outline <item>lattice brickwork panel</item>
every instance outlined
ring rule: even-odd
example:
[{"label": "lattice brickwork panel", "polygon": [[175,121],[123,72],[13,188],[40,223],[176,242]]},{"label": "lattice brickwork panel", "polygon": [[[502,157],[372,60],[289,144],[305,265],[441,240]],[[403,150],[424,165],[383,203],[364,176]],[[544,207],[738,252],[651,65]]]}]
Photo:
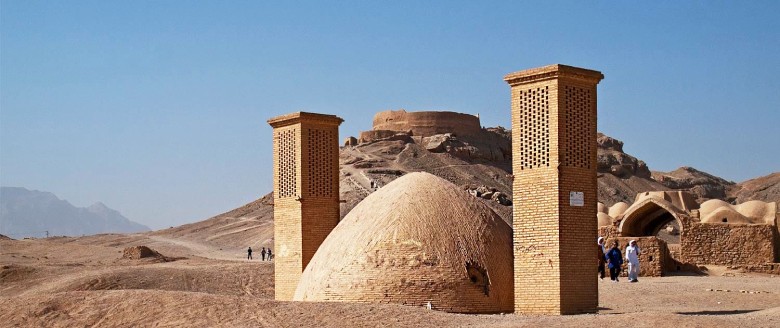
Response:
[{"label": "lattice brickwork panel", "polygon": [[549,97],[548,86],[536,88],[520,91],[520,130],[521,146],[519,152],[521,163],[521,169],[528,169],[549,166],[550,143],[549,106]]},{"label": "lattice brickwork panel", "polygon": [[288,129],[276,133],[277,150],[278,154],[278,172],[279,176],[278,187],[279,198],[289,197],[293,197],[297,195],[297,177],[296,156],[297,142],[295,129]]},{"label": "lattice brickwork panel", "polygon": [[563,121],[565,125],[566,134],[566,138],[562,152],[561,161],[563,166],[582,168],[591,168],[591,163],[589,155],[590,149],[589,149],[591,134],[592,120],[591,116],[592,96],[592,91],[590,89],[566,85],[564,89],[563,99],[565,108]]},{"label": "lattice brickwork panel", "polygon": [[335,131],[313,129],[309,129],[307,134],[308,142],[308,172],[309,176],[308,183],[308,191],[311,196],[322,197],[334,197],[339,192],[333,188],[338,186],[333,182],[336,177],[334,175],[333,164],[338,154],[333,145],[337,144],[336,135]]}]

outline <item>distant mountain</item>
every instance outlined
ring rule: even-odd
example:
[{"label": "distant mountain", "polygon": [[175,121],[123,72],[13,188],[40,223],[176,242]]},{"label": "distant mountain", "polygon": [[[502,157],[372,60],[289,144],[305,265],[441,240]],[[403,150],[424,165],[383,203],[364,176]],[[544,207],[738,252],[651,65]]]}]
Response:
[{"label": "distant mountain", "polygon": [[113,232],[123,233],[151,231],[148,227],[132,221],[122,215],[116,211],[99,202],[85,208],[77,208],[65,200],[60,199],[52,193],[33,190],[17,187],[0,187],[0,233],[13,238],[34,237],[44,237],[47,230],[51,236],[59,235],[74,236]]}]

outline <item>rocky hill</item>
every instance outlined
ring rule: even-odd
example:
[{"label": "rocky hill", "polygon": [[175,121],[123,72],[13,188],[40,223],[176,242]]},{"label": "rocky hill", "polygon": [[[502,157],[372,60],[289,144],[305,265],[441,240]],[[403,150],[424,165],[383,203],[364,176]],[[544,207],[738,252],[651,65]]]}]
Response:
[{"label": "rocky hill", "polygon": [[[414,136],[404,132],[364,135],[361,141],[340,148],[340,199],[346,201],[340,205],[342,217],[371,193],[401,176],[411,172],[427,172],[449,180],[492,208],[507,222],[511,222],[512,205],[511,144],[511,133],[502,127],[484,129],[478,134],[459,136],[449,133],[426,136]],[[701,202],[713,198],[739,203],[754,199],[780,202],[780,172],[738,184],[689,167],[684,167],[671,172],[655,172],[650,170],[645,162],[623,151],[623,142],[600,133],[598,137],[598,199],[608,206],[620,201],[632,203],[638,192],[658,190],[688,190],[695,194]],[[179,238],[192,238],[221,245],[271,246],[273,238],[273,197],[269,194],[254,202],[204,221],[156,232],[161,235],[169,235]],[[437,190],[422,191],[433,194]]]},{"label": "rocky hill", "polygon": [[667,187],[674,190],[686,190],[694,194],[700,202],[710,199],[721,199],[729,202],[733,202],[734,198],[729,197],[730,191],[737,185],[735,183],[696,169],[691,167],[684,166],[670,172],[663,172],[653,171],[652,178]]},{"label": "rocky hill", "polygon": [[76,236],[112,232],[119,232],[124,233],[150,231],[148,227],[132,221],[121,214],[99,202],[85,208],[78,208],[66,201],[60,199],[52,193],[32,190],[16,187],[1,187],[0,192],[0,233],[16,238],[29,237],[44,237],[47,230],[50,235]]},{"label": "rocky hill", "polygon": [[241,248],[249,246],[256,248],[273,245],[273,194],[269,193],[258,199],[245,205],[206,220],[152,232],[151,236],[157,236],[196,241],[201,244],[222,248]]},{"label": "rocky hill", "polygon": [[614,138],[599,133],[597,137],[598,147],[597,151],[598,189],[598,200],[608,206],[618,202],[632,203],[638,192],[654,190],[668,190],[668,188],[651,178],[651,172],[645,162],[623,152],[623,142]]},{"label": "rocky hill", "polygon": [[778,202],[780,205],[780,172],[776,172],[766,176],[755,178],[736,184],[729,189],[729,198],[734,200],[737,204],[745,202],[749,200],[759,200],[767,202]]}]

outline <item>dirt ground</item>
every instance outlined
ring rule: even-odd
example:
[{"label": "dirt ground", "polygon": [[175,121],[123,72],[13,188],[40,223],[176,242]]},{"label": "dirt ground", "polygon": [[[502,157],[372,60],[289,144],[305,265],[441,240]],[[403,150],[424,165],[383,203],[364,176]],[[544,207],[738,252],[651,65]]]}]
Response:
[{"label": "dirt ground", "polygon": [[[565,316],[481,315],[452,314],[415,307],[381,304],[277,302],[273,300],[273,262],[246,261],[243,248],[222,246],[159,234],[101,235],[78,238],[56,238],[0,242],[0,326],[17,327],[63,327],[86,326],[136,327],[141,326],[212,327],[216,326],[249,327],[519,327],[531,326],[562,327],[578,326],[643,327],[780,327],[780,277],[733,272],[720,268],[712,268],[710,276],[677,276],[657,278],[641,278],[639,283],[600,281],[600,310],[598,314]],[[124,247],[146,245],[166,256],[179,259],[171,262],[121,259]]]}]

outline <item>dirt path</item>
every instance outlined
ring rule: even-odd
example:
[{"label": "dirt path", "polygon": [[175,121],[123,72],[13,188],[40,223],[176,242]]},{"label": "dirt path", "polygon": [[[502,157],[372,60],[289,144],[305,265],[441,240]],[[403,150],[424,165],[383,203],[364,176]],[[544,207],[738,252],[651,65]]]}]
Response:
[{"label": "dirt path", "polygon": [[242,253],[237,253],[237,251],[224,251],[220,248],[210,245],[208,245],[185,239],[177,239],[165,237],[157,235],[151,235],[147,237],[155,242],[166,243],[186,248],[191,251],[191,256],[196,256],[211,259],[234,261],[240,261],[245,260]]}]

